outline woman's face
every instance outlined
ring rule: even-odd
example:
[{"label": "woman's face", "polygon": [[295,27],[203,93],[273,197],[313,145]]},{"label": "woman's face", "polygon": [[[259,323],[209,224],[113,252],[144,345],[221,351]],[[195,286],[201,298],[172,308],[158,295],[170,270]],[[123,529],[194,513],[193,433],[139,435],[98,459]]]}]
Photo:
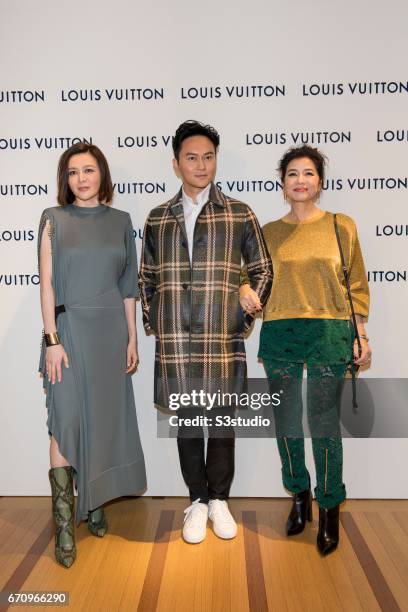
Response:
[{"label": "woman's face", "polygon": [[303,157],[292,160],[288,165],[284,179],[284,189],[286,199],[291,203],[304,203],[315,202],[321,189],[321,180],[318,174],[316,167],[311,159],[307,157]]},{"label": "woman's face", "polygon": [[101,181],[101,176],[98,164],[95,158],[88,152],[74,155],[69,159],[68,168],[68,183],[70,188],[76,199],[76,204],[87,206],[95,205],[99,203],[99,193]]}]

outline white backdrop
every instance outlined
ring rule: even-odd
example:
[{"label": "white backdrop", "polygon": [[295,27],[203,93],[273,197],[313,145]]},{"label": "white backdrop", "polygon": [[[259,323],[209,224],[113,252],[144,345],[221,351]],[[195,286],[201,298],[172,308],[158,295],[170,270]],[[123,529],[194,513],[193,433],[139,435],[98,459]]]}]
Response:
[{"label": "white backdrop", "polygon": [[[37,225],[42,209],[55,204],[55,179],[58,157],[74,138],[91,139],[106,153],[117,189],[114,205],[130,212],[137,232],[136,243],[140,253],[142,227],[149,209],[169,198],[179,187],[172,170],[169,137],[184,119],[195,118],[212,124],[221,132],[218,177],[223,189],[250,204],[262,223],[283,216],[285,210],[275,170],[279,157],[288,146],[305,141],[318,146],[330,157],[329,177],[321,204],[326,209],[350,214],[357,222],[370,282],[372,309],[368,329],[375,356],[368,377],[407,377],[407,285],[406,258],[407,232],[408,74],[406,70],[408,6],[404,0],[378,4],[368,0],[289,2],[225,0],[192,5],[187,0],[146,2],[93,0],[56,3],[52,0],[25,2],[0,0],[0,52],[1,70],[0,93],[0,283],[1,301],[0,338],[1,362],[0,495],[48,495],[48,448],[45,402],[37,372],[41,330],[36,254]],[[407,439],[345,440],[345,479],[349,497],[408,498],[408,477],[405,469],[408,446]],[[144,336],[139,307],[138,318],[141,364],[134,381],[138,417],[147,465],[149,495],[184,495],[186,490],[180,474],[175,441],[156,438],[156,413],[152,406],[154,338]],[[237,440],[237,471],[231,495],[283,496],[275,441]],[[256,359],[259,321],[247,343],[250,375],[265,376]]]}]

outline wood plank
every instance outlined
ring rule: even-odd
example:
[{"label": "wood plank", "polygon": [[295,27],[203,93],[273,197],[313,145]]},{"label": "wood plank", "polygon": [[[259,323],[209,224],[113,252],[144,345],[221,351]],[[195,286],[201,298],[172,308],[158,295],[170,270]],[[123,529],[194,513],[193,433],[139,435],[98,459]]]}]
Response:
[{"label": "wood plank", "polygon": [[47,496],[36,497],[32,496],[5,496],[2,498],[0,498],[0,512],[3,510],[8,510],[12,509],[13,511],[34,509],[39,510],[44,510],[48,511],[51,507],[51,495]]},{"label": "wood plank", "polygon": [[348,577],[348,580],[356,594],[358,598],[360,606],[364,611],[377,612],[381,610],[377,600],[372,590],[364,570],[359,561],[347,532],[344,528],[342,523],[343,513],[340,511],[340,544],[337,551],[333,555],[329,555],[327,559],[333,565],[337,559],[341,563]]},{"label": "wood plank", "polygon": [[246,510],[242,512],[242,521],[244,528],[244,537],[247,581],[249,605],[250,609],[259,612],[267,611],[268,607],[260,546],[258,532],[256,512]]},{"label": "wood plank", "polygon": [[[10,509],[2,512],[0,518],[0,586],[4,591],[4,585],[10,581],[12,576],[23,562],[27,555],[31,555],[32,560],[39,548],[33,548],[38,539],[44,531],[49,526],[50,516],[49,512],[45,513],[41,510],[31,509],[12,511],[14,510]],[[21,579],[16,579],[15,584],[19,584]],[[53,536],[50,530],[48,540]],[[38,557],[42,554],[42,550],[38,555]],[[21,570],[19,575],[22,576]]]},{"label": "wood plank", "polygon": [[394,511],[392,513],[394,518],[398,523],[403,532],[408,535],[408,512]]},{"label": "wood plank", "polygon": [[[247,584],[243,578],[246,572],[246,562],[244,536],[244,529],[242,515],[234,499],[229,502],[232,514],[237,522],[238,531],[235,539],[231,542],[230,567],[230,582],[229,582],[231,594],[231,610],[236,610],[240,612],[245,612],[250,610],[249,604]],[[247,504],[247,507],[251,507],[251,504]],[[213,608],[214,612],[217,612],[216,608]]]},{"label": "wood plank", "polygon": [[161,583],[166,559],[167,551],[175,513],[170,510],[163,510],[161,514],[150,559],[145,578],[138,606],[138,612],[150,612],[155,609],[158,601]]},{"label": "wood plank", "polygon": [[297,570],[288,554],[287,539],[284,530],[284,525],[287,515],[277,511],[258,510],[257,514],[258,518],[258,529],[262,561],[264,570],[265,586],[269,610],[279,612],[301,612],[302,608],[301,603],[298,597],[299,592],[298,588],[300,584]]},{"label": "wood plank", "polygon": [[[3,586],[1,590],[18,592],[22,590],[22,586],[40,558],[51,538],[53,538],[54,532],[52,519],[48,519],[46,526],[41,531],[26,554]],[[7,606],[0,606],[0,611],[4,612],[10,607],[6,605]]]},{"label": "wood plank", "polygon": [[[390,512],[380,514],[376,512],[365,512],[364,514],[395,567],[404,584],[408,585],[408,558],[407,554],[408,548],[408,535],[402,530],[400,526],[395,520]],[[408,519],[408,513],[405,518]]]},{"label": "wood plank", "polygon": [[157,612],[167,612],[171,610],[183,611],[212,610],[212,590],[207,587],[212,584],[213,576],[212,558],[209,541],[209,533],[204,541],[198,544],[188,544],[183,541],[181,534],[184,516],[183,511],[188,503],[185,499],[182,508],[178,508],[173,525],[173,532],[169,543],[168,554],[164,573],[163,573],[160,593],[157,605]]},{"label": "wood plank", "polygon": [[[383,563],[381,567],[378,561],[380,556],[384,559],[384,554],[374,532],[369,533],[370,530],[365,523],[363,513],[354,512],[353,517],[348,511],[341,514],[342,524],[346,531],[361,565],[366,575],[375,596],[381,609],[391,612],[400,610],[395,594],[390,586],[388,581],[391,577]],[[404,587],[397,583],[397,588]],[[385,568],[386,575],[382,574]],[[367,544],[368,540],[370,543],[370,548]],[[390,584],[395,583],[393,579]]]}]

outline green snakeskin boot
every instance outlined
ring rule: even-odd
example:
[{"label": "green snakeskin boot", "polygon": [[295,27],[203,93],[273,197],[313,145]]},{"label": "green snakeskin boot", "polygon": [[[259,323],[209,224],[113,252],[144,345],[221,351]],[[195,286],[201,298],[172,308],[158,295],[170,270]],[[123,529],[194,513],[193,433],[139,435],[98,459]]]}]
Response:
[{"label": "green snakeskin boot", "polygon": [[102,537],[106,534],[108,527],[103,507],[100,507],[88,513],[88,529],[93,535],[98,537]]},{"label": "green snakeskin boot", "polygon": [[76,558],[74,515],[73,469],[70,465],[66,467],[52,468],[49,471],[49,478],[51,486],[52,496],[52,508],[54,521],[56,529],[55,538],[55,557],[58,563],[68,568],[73,564]]}]

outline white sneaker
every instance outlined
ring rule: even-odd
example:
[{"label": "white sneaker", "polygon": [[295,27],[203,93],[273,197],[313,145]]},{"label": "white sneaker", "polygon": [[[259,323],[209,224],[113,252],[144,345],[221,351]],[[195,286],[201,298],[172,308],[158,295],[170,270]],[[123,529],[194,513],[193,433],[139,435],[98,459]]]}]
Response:
[{"label": "white sneaker", "polygon": [[237,533],[237,525],[229,510],[227,502],[228,501],[216,499],[209,501],[209,506],[208,515],[213,524],[214,533],[219,537],[225,539],[231,539],[235,537]]},{"label": "white sneaker", "polygon": [[208,515],[208,504],[200,503],[200,499],[197,499],[184,511],[185,515],[183,528],[182,532],[183,538],[187,543],[191,543],[193,544],[198,543],[204,540],[206,535],[206,530]]}]

